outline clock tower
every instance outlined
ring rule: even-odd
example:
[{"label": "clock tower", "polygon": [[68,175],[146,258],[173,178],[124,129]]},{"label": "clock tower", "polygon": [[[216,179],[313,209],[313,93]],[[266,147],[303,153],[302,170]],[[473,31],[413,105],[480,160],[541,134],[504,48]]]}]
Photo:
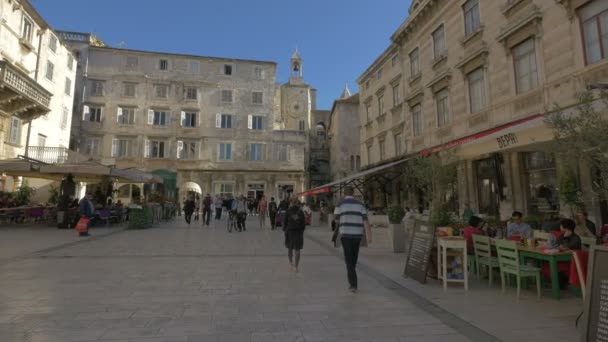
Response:
[{"label": "clock tower", "polygon": [[316,105],[316,90],[304,82],[303,73],[303,63],[302,58],[297,48],[293,53],[290,60],[290,68],[289,81],[281,86],[281,111],[283,120],[282,124],[285,130],[296,130],[307,131],[313,126],[312,119],[312,113],[315,109]]}]

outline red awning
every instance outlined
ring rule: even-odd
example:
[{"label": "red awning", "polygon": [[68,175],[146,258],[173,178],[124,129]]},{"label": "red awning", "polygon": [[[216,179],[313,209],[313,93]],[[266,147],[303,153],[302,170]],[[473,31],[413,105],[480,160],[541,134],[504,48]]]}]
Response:
[{"label": "red awning", "polygon": [[330,192],[330,188],[326,186],[325,187],[317,188],[312,189],[301,193],[297,194],[298,197],[303,196],[312,196],[325,193],[329,193]]}]

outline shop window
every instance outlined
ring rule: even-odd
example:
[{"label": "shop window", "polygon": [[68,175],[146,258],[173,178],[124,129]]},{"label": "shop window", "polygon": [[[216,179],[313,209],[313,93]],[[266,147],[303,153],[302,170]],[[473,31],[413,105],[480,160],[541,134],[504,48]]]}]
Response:
[{"label": "shop window", "polygon": [[478,199],[479,213],[492,216],[497,216],[499,213],[499,203],[503,197],[504,177],[504,167],[502,158],[500,154],[495,154],[492,157],[476,161],[475,165]]},{"label": "shop window", "polygon": [[530,152],[522,154],[523,159],[528,208],[528,212],[533,214],[556,213],[560,211],[559,192],[559,186],[554,155],[550,153],[540,152]]}]

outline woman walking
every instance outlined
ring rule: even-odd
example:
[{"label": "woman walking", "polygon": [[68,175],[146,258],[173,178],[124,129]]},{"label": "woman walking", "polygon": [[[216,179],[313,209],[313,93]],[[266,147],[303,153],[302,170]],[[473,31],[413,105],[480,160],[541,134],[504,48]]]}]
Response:
[{"label": "woman walking", "polygon": [[260,223],[260,227],[261,229],[265,229],[265,225],[268,208],[268,204],[264,195],[259,200],[257,209],[259,216]]},{"label": "woman walking", "polygon": [[290,271],[294,271],[297,273],[299,270],[300,252],[303,247],[303,235],[306,225],[305,217],[304,213],[300,207],[297,198],[293,197],[290,202],[290,206],[287,211],[285,217],[283,227],[285,234],[285,244],[288,251],[288,257],[290,265]]}]

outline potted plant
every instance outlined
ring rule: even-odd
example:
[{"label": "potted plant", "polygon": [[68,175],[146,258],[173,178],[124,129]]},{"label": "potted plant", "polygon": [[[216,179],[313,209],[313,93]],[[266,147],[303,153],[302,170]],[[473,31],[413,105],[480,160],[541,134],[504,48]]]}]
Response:
[{"label": "potted plant", "polygon": [[15,193],[14,197],[15,203],[18,206],[24,206],[29,205],[32,197],[35,193],[36,189],[32,187],[30,187],[27,181],[24,181],[20,187],[19,187]]},{"label": "potted plant", "polygon": [[387,211],[389,222],[389,236],[392,242],[392,248],[394,253],[400,253],[404,252],[405,242],[405,226],[402,222],[402,220],[405,215],[405,210],[399,206],[390,206]]}]

